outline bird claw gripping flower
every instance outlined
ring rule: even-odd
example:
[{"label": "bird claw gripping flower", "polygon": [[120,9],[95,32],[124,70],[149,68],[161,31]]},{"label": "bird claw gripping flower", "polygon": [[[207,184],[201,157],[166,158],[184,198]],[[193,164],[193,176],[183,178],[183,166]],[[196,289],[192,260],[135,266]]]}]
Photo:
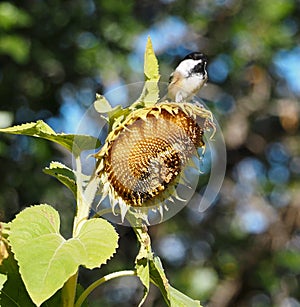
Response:
[{"label": "bird claw gripping flower", "polygon": [[125,112],[118,118],[114,118],[116,125],[113,125],[102,148],[94,155],[98,161],[96,173],[102,184],[102,200],[108,196],[113,214],[121,213],[122,222],[129,211],[148,223],[149,210],[158,211],[163,219],[163,210],[176,205],[175,200],[185,201],[177,194],[176,189],[180,184],[187,185],[189,181],[184,172],[187,167],[192,165],[193,159],[200,159],[205,146],[204,137],[204,132],[208,130],[214,131],[214,125],[211,112],[198,105],[187,103],[174,103],[166,101],[145,107],[134,109],[129,113]]}]

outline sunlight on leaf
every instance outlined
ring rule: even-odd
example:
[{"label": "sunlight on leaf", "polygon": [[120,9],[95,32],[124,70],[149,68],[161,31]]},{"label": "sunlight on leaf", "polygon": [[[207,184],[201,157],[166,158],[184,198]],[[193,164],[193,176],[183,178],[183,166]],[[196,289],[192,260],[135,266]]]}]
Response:
[{"label": "sunlight on leaf", "polygon": [[112,106],[110,104],[106,98],[102,95],[98,94],[96,94],[96,101],[94,102],[94,106],[95,110],[99,113],[107,113],[113,110]]},{"label": "sunlight on leaf", "polygon": [[145,106],[149,106],[155,104],[159,99],[159,93],[158,82],[160,78],[158,61],[155,54],[150,37],[148,37],[147,43],[144,56],[144,66],[145,84],[141,95],[137,102],[144,102]]},{"label": "sunlight on leaf", "polygon": [[77,155],[84,150],[94,149],[100,146],[99,140],[94,137],[90,136],[59,133],[56,133],[51,127],[41,120],[38,121],[1,129],[0,128],[0,132],[12,134],[23,135],[31,136],[45,139],[59,144],[64,147],[71,152]]},{"label": "sunlight on leaf", "polygon": [[159,68],[158,61],[155,54],[150,36],[148,38],[145,51],[144,60],[144,72],[146,80],[147,81],[158,81],[160,77],[159,72]]},{"label": "sunlight on leaf", "polygon": [[170,306],[185,307],[201,307],[200,302],[196,300],[191,299],[191,298],[174,288],[170,286],[169,287],[169,292],[170,302]]},{"label": "sunlight on leaf", "polygon": [[118,235],[113,227],[110,223],[103,219],[90,219],[83,224],[77,237],[83,245],[86,253],[86,256],[84,260],[81,264],[90,269],[96,268],[106,263],[108,259],[112,257],[116,250],[118,246]]},{"label": "sunlight on leaf", "polygon": [[[97,94],[96,95],[96,100],[94,103],[94,107],[97,112],[100,113],[103,118],[109,123],[110,127],[110,128],[114,127],[120,123],[129,112],[128,108],[123,109],[121,105],[117,105],[117,106],[113,108],[108,101],[103,95]],[[108,116],[107,117],[103,115],[101,114],[106,114]]]},{"label": "sunlight on leaf", "polygon": [[15,257],[18,262],[21,275],[27,290],[30,296],[35,303],[39,305],[53,295],[56,291],[62,287],[67,280],[77,272],[79,264],[86,265],[89,269],[105,263],[113,254],[117,246],[117,235],[113,227],[107,222],[101,219],[91,220],[85,223],[77,237],[66,240],[60,235],[59,230],[60,223],[58,212],[50,206],[46,205],[40,205],[27,208],[17,215],[11,224],[11,233],[9,238]]},{"label": "sunlight on leaf", "polygon": [[77,192],[75,175],[72,169],[69,168],[65,165],[59,162],[51,162],[49,166],[49,167],[43,169],[44,173],[45,173],[52,176],[56,178],[68,188],[72,191],[72,192],[76,197]]}]

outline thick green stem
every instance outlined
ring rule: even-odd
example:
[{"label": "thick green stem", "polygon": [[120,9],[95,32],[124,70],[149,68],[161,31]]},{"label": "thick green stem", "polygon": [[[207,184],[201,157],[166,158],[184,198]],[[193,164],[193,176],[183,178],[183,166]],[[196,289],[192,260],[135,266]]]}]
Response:
[{"label": "thick green stem", "polygon": [[70,277],[66,283],[64,285],[62,289],[62,306],[65,307],[72,307],[74,306],[76,291],[78,274],[78,270],[77,273]]},{"label": "thick green stem", "polygon": [[96,288],[105,282],[106,282],[115,278],[127,276],[136,276],[136,271],[132,270],[128,270],[124,271],[121,271],[112,273],[105,276],[96,281],[89,286],[80,296],[76,302],[74,306],[75,307],[80,307],[91,292]]},{"label": "thick green stem", "polygon": [[77,234],[78,234],[83,223],[85,221],[88,219],[90,208],[90,204],[87,204],[85,200],[84,195],[82,177],[82,170],[81,165],[80,156],[76,156],[76,174],[77,194],[77,211],[76,215],[74,219],[73,230],[73,238]]},{"label": "thick green stem", "polygon": [[[76,158],[76,168],[77,174],[76,178],[77,188],[77,210],[73,225],[73,237],[75,237],[79,232],[82,225],[84,221],[88,219],[89,212],[90,208],[89,204],[86,203],[84,197],[82,177],[82,171],[81,167],[80,154]],[[76,293],[78,275],[78,271],[74,275],[70,277],[64,285],[62,289],[62,307],[73,307],[74,305]]]}]

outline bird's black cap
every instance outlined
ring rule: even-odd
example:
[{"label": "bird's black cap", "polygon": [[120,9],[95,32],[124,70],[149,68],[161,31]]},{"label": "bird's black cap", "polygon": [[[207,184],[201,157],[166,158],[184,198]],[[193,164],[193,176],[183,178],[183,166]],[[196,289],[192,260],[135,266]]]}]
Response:
[{"label": "bird's black cap", "polygon": [[198,52],[193,52],[184,57],[182,61],[187,59],[198,60],[202,60],[207,62],[207,58],[206,55],[202,54],[204,53]]}]

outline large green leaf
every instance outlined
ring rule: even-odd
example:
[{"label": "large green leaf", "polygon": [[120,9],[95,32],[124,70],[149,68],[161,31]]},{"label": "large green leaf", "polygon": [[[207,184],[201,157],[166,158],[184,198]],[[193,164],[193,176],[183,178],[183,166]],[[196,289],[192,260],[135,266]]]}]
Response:
[{"label": "large green leaf", "polygon": [[51,207],[46,205],[41,205],[25,209],[15,219],[11,224],[11,234],[9,238],[16,259],[19,265],[21,275],[27,290],[34,303],[39,305],[54,294],[57,290],[61,288],[67,279],[71,276],[76,273],[82,256],[86,252],[78,240],[73,239],[66,241],[59,233],[59,217],[58,212]]},{"label": "large green leaf", "polygon": [[[0,273],[4,272],[7,276],[7,280],[4,285],[1,291],[0,296],[0,306],[11,307],[23,306],[26,307],[32,307],[36,306],[31,299],[25,287],[19,272],[18,264],[11,253],[8,259],[5,259],[0,267]],[[48,300],[41,306],[50,307],[54,307],[61,306],[61,294],[59,290],[57,293]]]},{"label": "large green leaf", "polygon": [[94,149],[100,146],[99,140],[91,136],[83,135],[56,133],[51,127],[41,120],[38,121],[1,129],[0,128],[0,132],[12,134],[25,135],[46,139],[59,144],[64,147],[71,152],[77,155],[83,150],[87,150]]},{"label": "large green leaf", "polygon": [[59,234],[59,226],[60,224],[58,212],[50,206],[46,205],[38,205],[26,209],[17,215],[11,224],[11,233],[9,238],[15,257],[18,262],[20,269],[20,273],[29,294],[34,303],[39,305],[54,294],[57,290],[61,288],[68,279],[77,272],[79,264],[85,265],[89,268],[93,268],[99,266],[107,261],[113,254],[117,246],[117,235],[114,229],[107,221],[100,219],[94,220],[90,220],[84,223],[77,237],[66,240]]}]

